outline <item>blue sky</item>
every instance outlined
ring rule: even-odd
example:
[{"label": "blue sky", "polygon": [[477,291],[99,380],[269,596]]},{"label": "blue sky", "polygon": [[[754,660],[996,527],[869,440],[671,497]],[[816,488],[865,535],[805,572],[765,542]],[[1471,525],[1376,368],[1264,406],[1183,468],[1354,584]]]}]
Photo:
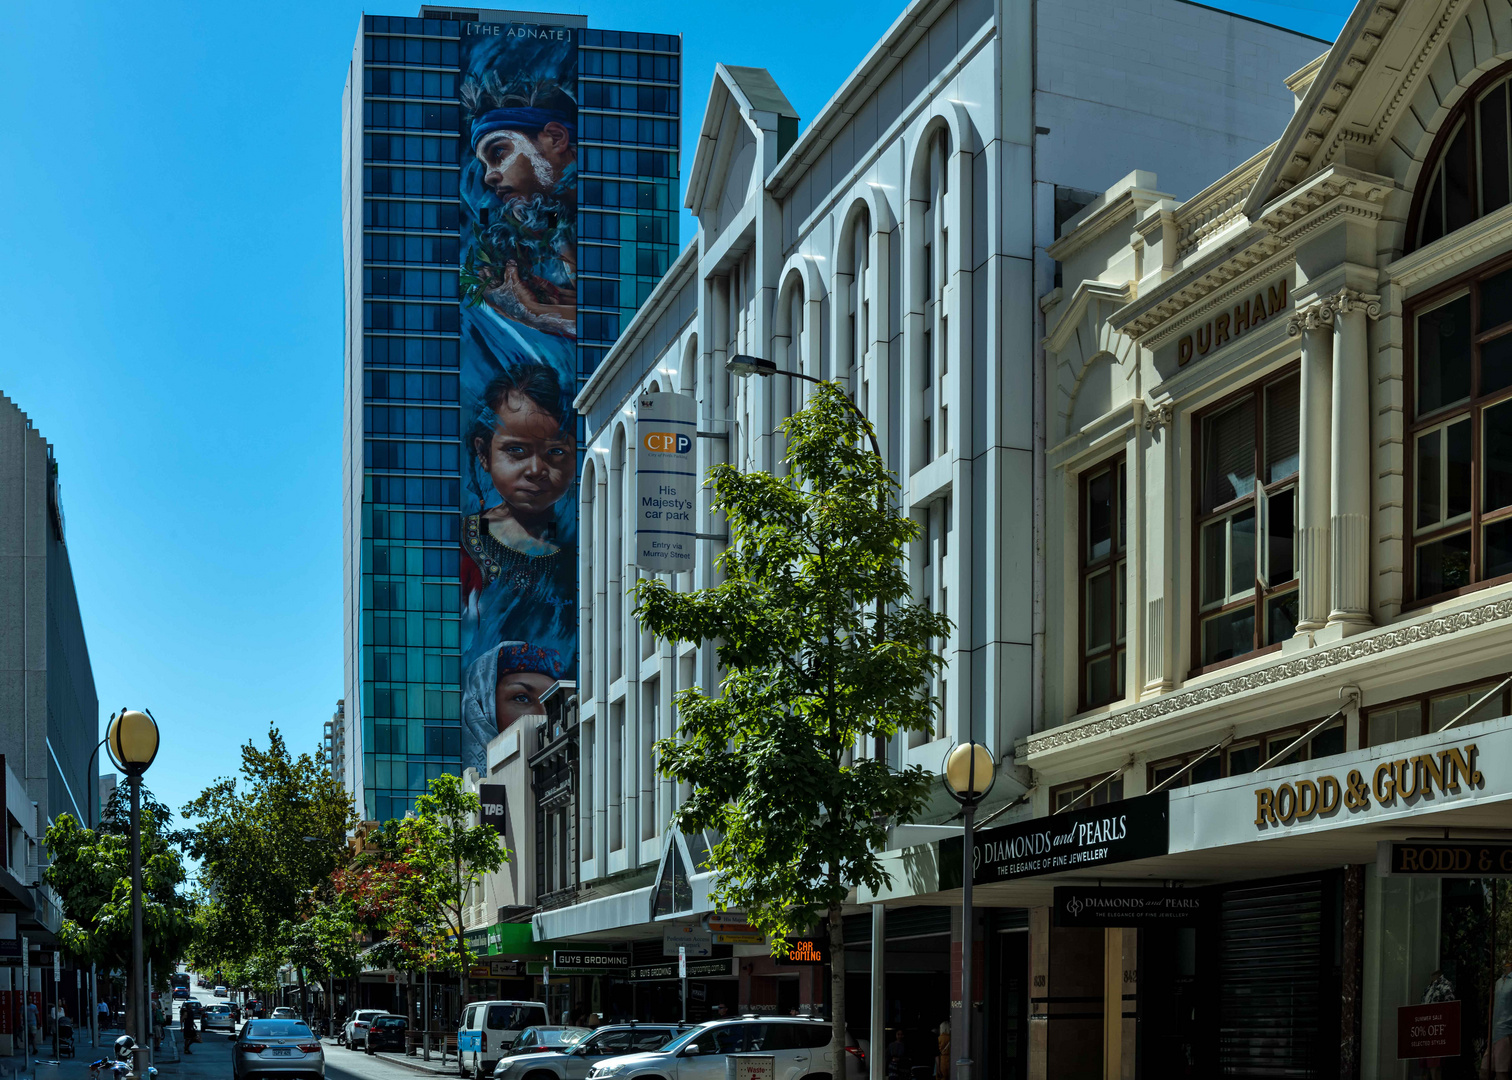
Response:
[{"label": "blue sky", "polygon": [[[163,725],[165,743],[148,783],[175,808],[237,765],[239,745],[276,723],[297,749],[313,749],[343,687],[340,492],[342,369],[339,102],[361,6],[332,0],[271,0],[258,4],[78,2],[6,5],[0,15],[0,97],[7,111],[0,165],[0,386],[54,445],[60,469],[71,551],[104,719],[121,704],[150,707]],[[790,0],[715,4],[678,0],[546,4],[586,15],[594,26],[684,34],[685,163],[716,61],[768,67],[806,123],[902,9],[900,2]],[[1331,40],[1351,8],[1342,0],[1236,3],[1214,5]],[[378,14],[415,14],[419,3],[372,7]]]}]

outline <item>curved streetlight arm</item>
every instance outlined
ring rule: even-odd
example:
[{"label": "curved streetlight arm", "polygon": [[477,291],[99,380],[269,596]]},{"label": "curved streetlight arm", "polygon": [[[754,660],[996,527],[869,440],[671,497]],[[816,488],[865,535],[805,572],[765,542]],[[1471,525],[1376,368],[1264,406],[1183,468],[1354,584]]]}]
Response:
[{"label": "curved streetlight arm", "polygon": [[[804,373],[778,368],[774,361],[735,353],[726,361],[726,371],[741,377],[756,375],[764,377],[779,375],[817,385],[823,384],[826,380]],[[848,396],[842,395],[848,407],[862,421],[874,454],[880,460],[885,461],[871,423],[862,410]]]}]

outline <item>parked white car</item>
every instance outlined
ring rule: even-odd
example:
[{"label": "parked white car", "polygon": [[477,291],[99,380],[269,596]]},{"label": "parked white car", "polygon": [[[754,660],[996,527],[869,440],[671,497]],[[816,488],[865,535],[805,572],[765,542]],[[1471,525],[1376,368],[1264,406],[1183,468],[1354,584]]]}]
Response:
[{"label": "parked white car", "polygon": [[772,1080],[800,1080],[813,1074],[856,1080],[865,1080],[867,1074],[864,1047],[853,1045],[843,1048],[832,1043],[832,1026],[828,1021],[793,1017],[746,1017],[708,1022],[688,1031],[658,1050],[601,1060],[586,1074],[589,1080],[725,1080],[731,1055],[757,1055],[773,1059]]},{"label": "parked white car", "polygon": [[338,1039],[339,1043],[354,1051],[360,1046],[365,1047],[367,1031],[373,1019],[388,1014],[383,1009],[364,1009],[355,1011],[344,1025]]}]

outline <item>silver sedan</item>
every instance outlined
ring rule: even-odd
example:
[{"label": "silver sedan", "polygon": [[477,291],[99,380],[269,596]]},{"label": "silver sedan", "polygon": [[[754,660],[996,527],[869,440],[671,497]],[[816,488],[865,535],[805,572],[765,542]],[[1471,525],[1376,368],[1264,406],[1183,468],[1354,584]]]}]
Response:
[{"label": "silver sedan", "polygon": [[202,1030],[208,1031],[214,1028],[223,1029],[229,1032],[233,1030],[233,1025],[230,1006],[226,1004],[214,1004],[204,1008],[200,1020]]},{"label": "silver sedan", "polygon": [[321,1043],[304,1022],[296,1020],[255,1019],[244,1024],[233,1048],[233,1077],[237,1080],[253,1076],[288,1076],[292,1074],[324,1080],[325,1060]]}]

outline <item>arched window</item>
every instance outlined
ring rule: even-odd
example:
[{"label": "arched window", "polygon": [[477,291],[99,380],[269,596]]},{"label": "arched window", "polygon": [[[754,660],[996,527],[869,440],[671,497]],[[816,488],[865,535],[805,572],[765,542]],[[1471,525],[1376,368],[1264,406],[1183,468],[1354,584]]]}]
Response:
[{"label": "arched window", "polygon": [[1409,250],[1426,245],[1512,202],[1512,136],[1509,130],[1512,65],[1506,65],[1487,76],[1469,89],[1443,126],[1418,186],[1408,244]]},{"label": "arched window", "polygon": [[949,326],[945,312],[944,295],[950,268],[950,232],[945,206],[949,188],[950,132],[942,125],[930,134],[923,178],[925,185],[921,243],[919,262],[923,320],[920,350],[921,439],[922,463],[927,463],[949,450],[949,408],[943,400],[943,388],[948,369]]}]

